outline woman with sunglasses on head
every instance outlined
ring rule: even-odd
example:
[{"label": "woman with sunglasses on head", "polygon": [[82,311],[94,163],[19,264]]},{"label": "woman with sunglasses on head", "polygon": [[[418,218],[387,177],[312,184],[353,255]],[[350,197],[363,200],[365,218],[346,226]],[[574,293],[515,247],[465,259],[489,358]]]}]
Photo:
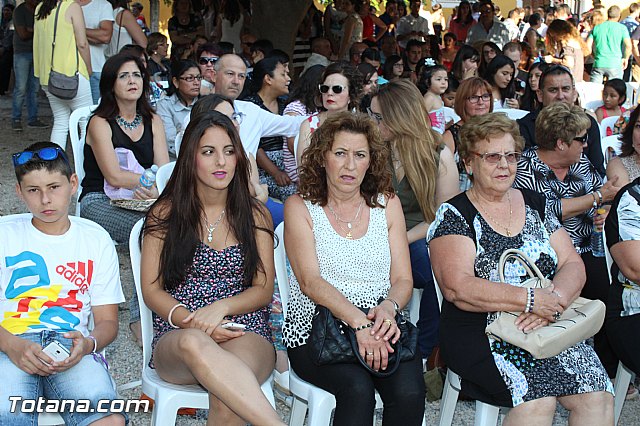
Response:
[{"label": "woman with sunglasses on head", "polygon": [[[207,111],[193,116],[185,134],[182,150],[167,186],[147,215],[142,232],[141,285],[145,301],[154,313],[154,334],[151,365],[162,379],[171,383],[200,385],[208,392],[210,405],[208,424],[233,425],[251,424],[280,426],[284,424],[259,387],[272,373],[275,357],[268,323],[268,305],[272,297],[274,278],[273,248],[274,244],[271,219],[264,205],[253,199],[248,190],[249,170],[248,160],[236,129],[228,117],[216,111]],[[227,328],[229,323],[237,323],[243,326]]]},{"label": "woman with sunglasses on head", "polygon": [[[252,102],[264,110],[282,116],[286,102],[283,97],[289,94],[289,85],[291,81],[286,65],[289,59],[272,56],[261,60],[253,67],[252,85],[251,89],[252,94],[245,98],[245,101]],[[291,180],[284,170],[283,149],[283,137],[279,136],[261,137],[256,159],[259,169],[260,182],[268,185],[270,198],[271,197],[283,202],[291,195],[297,192],[297,186]]]},{"label": "woman with sunglasses on head", "polygon": [[[570,411],[569,424],[594,426],[613,425],[613,387],[598,357],[586,342],[580,342],[551,357],[538,359],[522,348],[488,336],[484,329],[496,319],[496,312],[507,311],[523,312],[514,322],[525,333],[554,323],[578,296],[585,281],[585,268],[568,235],[544,195],[528,189],[516,189],[512,187],[520,172],[518,161],[524,144],[516,123],[503,114],[492,113],[471,118],[461,132],[460,154],[473,184],[472,188],[442,204],[427,234],[433,272],[444,297],[440,324],[441,354],[447,366],[460,375],[465,395],[483,402],[511,408],[503,421],[503,425],[551,425],[558,402]],[[552,283],[548,288],[527,288],[522,284],[529,276],[517,260],[508,259],[505,268],[505,282],[497,282],[499,259],[507,248],[523,251]],[[586,132],[586,116],[578,110],[572,117],[562,116],[572,121],[571,129],[561,136],[570,140],[557,145],[579,144],[570,148],[574,154],[581,151],[580,142],[569,142],[577,134]],[[570,109],[564,103],[557,103],[550,106]],[[585,117],[576,119],[578,112]]]},{"label": "woman with sunglasses on head", "polygon": [[183,130],[185,118],[190,112],[200,93],[202,75],[198,66],[195,62],[188,60],[182,60],[174,63],[171,69],[172,79],[171,85],[169,89],[168,96],[162,99],[158,102],[157,111],[163,122],[165,128],[168,150],[172,155],[176,155],[175,144],[176,135]]},{"label": "woman with sunglasses on head", "polygon": [[311,116],[306,120],[302,122],[299,137],[299,141],[296,150],[296,162],[299,168],[301,163],[301,159],[304,152],[310,144],[312,134],[316,129],[320,127],[326,118],[338,112],[347,111],[354,111],[357,109],[362,92],[362,77],[356,68],[346,62],[337,62],[329,65],[325,70],[322,77],[322,83],[317,86],[316,91],[316,103],[319,107],[320,112]]},{"label": "woman with sunglasses on head", "polygon": [[452,152],[441,141],[438,134],[432,131],[428,110],[419,90],[408,80],[386,83],[372,98],[369,114],[377,122],[382,139],[390,146],[391,156],[392,183],[396,194],[400,200],[406,224],[406,231],[409,247],[414,287],[424,289],[420,306],[420,318],[417,324],[419,331],[418,343],[424,359],[428,358],[438,342],[438,331],[439,317],[438,304],[428,254],[424,240],[428,226],[435,219],[435,212],[441,203],[456,195],[459,191],[458,176],[457,169]]},{"label": "woman with sunglasses on head", "polygon": [[[602,229],[609,207],[599,210],[604,204],[612,201],[620,188],[617,176],[604,183],[582,150],[587,146],[587,132],[591,125],[588,115],[578,106],[557,102],[542,109],[535,122],[535,135],[537,146],[526,150],[519,162],[514,187],[530,189],[545,195],[554,213],[571,238],[573,245],[585,264],[587,276],[581,296],[591,299],[601,299],[606,305],[609,285],[609,281],[605,259],[594,254],[591,239],[594,228]],[[594,336],[594,347],[610,377],[614,377],[618,361],[613,357],[604,329]]]},{"label": "woman with sunglasses on head", "polygon": [[458,166],[459,180],[459,186],[462,191],[467,190],[470,186],[470,182],[463,163],[459,156],[458,149],[460,142],[460,132],[466,121],[475,116],[486,114],[493,111],[493,97],[491,87],[486,81],[478,77],[473,77],[462,82],[456,92],[454,107],[456,114],[460,115],[460,120],[449,127],[443,135],[443,141],[454,154],[455,161]]}]

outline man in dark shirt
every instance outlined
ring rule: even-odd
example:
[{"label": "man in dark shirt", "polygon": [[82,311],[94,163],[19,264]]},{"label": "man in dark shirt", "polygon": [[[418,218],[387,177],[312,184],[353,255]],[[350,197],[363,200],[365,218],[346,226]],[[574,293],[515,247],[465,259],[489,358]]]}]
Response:
[{"label": "man in dark shirt", "polygon": [[[543,108],[556,102],[564,102],[572,105],[576,99],[575,83],[572,75],[569,69],[560,65],[553,65],[543,72],[540,78],[537,96]],[[587,142],[588,146],[584,149],[584,153],[589,159],[602,178],[605,174],[604,161],[601,145],[600,130],[598,123],[591,115],[587,114],[591,122],[591,126],[587,132],[588,137]],[[533,111],[517,121],[519,125],[521,134],[525,140],[525,147],[529,148],[536,145],[535,136],[535,121],[540,111],[540,109]]]},{"label": "man in dark shirt", "polygon": [[[395,38],[395,31],[397,22],[399,18],[398,15],[397,3],[393,0],[388,0],[386,3],[385,12],[378,17],[387,25],[387,33]],[[379,31],[378,27],[375,28]]]}]

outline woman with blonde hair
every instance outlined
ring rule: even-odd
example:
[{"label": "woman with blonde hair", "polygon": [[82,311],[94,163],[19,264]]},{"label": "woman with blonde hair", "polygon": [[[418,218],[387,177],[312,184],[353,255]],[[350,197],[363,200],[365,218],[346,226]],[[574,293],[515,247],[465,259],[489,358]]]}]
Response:
[{"label": "woman with blonde hair", "polygon": [[557,19],[550,23],[547,30],[545,43],[547,54],[544,58],[545,62],[552,64],[560,64],[569,68],[576,82],[583,82],[584,64],[585,53],[589,50],[580,35],[576,27],[566,21]]},{"label": "woman with blonde hair", "polygon": [[437,342],[439,319],[439,310],[428,255],[424,241],[429,224],[434,220],[436,209],[440,204],[458,193],[458,174],[452,152],[444,145],[438,135],[432,130],[426,106],[416,86],[406,79],[383,85],[377,94],[373,97],[369,111],[371,117],[378,123],[382,138],[390,145],[392,168],[392,181],[396,194],[400,200],[405,218],[410,254],[414,287],[424,289],[420,310],[420,318],[418,322],[420,348],[424,358],[428,358]]}]

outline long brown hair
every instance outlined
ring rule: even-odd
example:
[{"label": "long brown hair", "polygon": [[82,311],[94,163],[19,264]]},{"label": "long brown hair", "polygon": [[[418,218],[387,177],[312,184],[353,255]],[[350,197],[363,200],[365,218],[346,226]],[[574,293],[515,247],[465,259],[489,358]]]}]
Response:
[{"label": "long brown hair", "polygon": [[245,286],[250,286],[255,274],[264,270],[258,251],[255,235],[257,229],[273,235],[271,230],[256,226],[254,212],[258,211],[265,219],[268,214],[266,208],[251,197],[248,187],[250,164],[234,125],[228,117],[216,111],[207,111],[193,117],[186,129],[180,154],[173,172],[165,189],[147,215],[142,235],[150,234],[156,236],[164,241],[160,256],[160,271],[158,279],[162,279],[163,288],[170,291],[182,283],[192,262],[203,231],[204,210],[197,192],[198,181],[195,164],[199,143],[206,130],[212,127],[217,127],[225,131],[231,140],[237,161],[234,176],[229,185],[225,208],[226,217],[230,230],[240,245],[244,258],[243,278]]},{"label": "long brown hair", "polygon": [[381,87],[374,98],[378,99],[384,123],[392,135],[392,143],[396,147],[407,178],[419,204],[422,214],[427,222],[432,222],[435,218],[435,211],[436,203],[435,199],[438,168],[436,152],[441,141],[437,138],[432,130],[426,106],[420,93],[416,86],[406,79],[391,82]]}]

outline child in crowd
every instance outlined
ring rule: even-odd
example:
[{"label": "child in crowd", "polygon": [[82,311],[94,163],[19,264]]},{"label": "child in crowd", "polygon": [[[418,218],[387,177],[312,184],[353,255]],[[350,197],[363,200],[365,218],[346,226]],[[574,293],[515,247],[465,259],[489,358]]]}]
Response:
[{"label": "child in crowd", "polygon": [[599,124],[605,118],[616,116],[621,116],[625,113],[625,108],[621,106],[626,102],[626,83],[621,79],[609,79],[604,85],[602,98],[603,98],[604,105],[597,108],[595,112]]},{"label": "child in crowd", "polygon": [[[104,425],[125,425],[125,416],[108,412],[98,412],[98,401],[118,398],[105,359],[98,353],[116,338],[118,327],[118,304],[124,301],[119,274],[119,262],[110,236],[102,227],[86,219],[68,215],[69,204],[78,187],[78,177],[72,170],[65,152],[53,142],[39,142],[29,146],[25,151],[12,155],[17,179],[16,191],[32,215],[5,216],[0,223],[0,307],[0,363],[4,395],[19,397],[25,402],[40,398],[89,401],[90,409],[60,413],[67,424],[87,424],[99,421]],[[13,413],[10,398],[2,397],[0,401],[0,425],[23,425],[39,423],[34,410],[22,410],[19,400]],[[87,329],[92,315],[94,325],[93,330]]]},{"label": "child in crowd", "polygon": [[425,65],[422,69],[418,83],[418,87],[422,93],[425,101],[431,122],[432,128],[441,134],[444,134],[446,122],[444,114],[444,104],[441,96],[446,92],[448,85],[448,73],[444,66],[436,64],[434,60],[430,58],[425,58]]},{"label": "child in crowd", "polygon": [[455,79],[448,80],[448,85],[447,89],[441,97],[445,107],[451,108],[455,108],[455,100],[456,94],[459,84]]}]

